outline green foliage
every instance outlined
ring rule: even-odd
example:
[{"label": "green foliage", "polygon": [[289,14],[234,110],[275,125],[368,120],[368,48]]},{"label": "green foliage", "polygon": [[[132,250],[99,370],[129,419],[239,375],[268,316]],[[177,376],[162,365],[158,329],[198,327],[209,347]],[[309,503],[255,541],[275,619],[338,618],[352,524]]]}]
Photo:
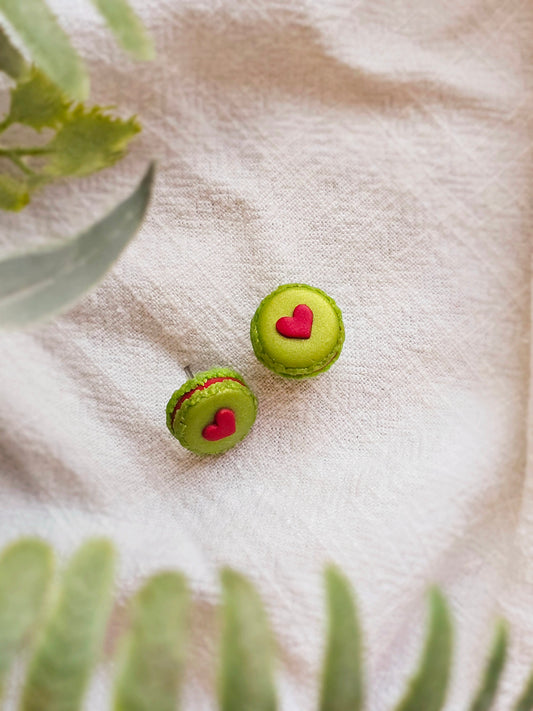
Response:
[{"label": "green foliage", "polygon": [[14,46],[3,29],[0,26],[0,70],[13,79],[18,79],[22,78],[29,68],[27,62],[19,51]]},{"label": "green foliage", "polygon": [[19,82],[11,91],[11,104],[9,113],[4,122],[4,129],[15,123],[24,124],[38,130],[47,127],[55,128],[67,119],[71,103],[56,85],[51,82],[39,69],[33,68],[28,76]]},{"label": "green foliage", "polygon": [[[22,696],[20,711],[80,711],[91,672],[100,655],[111,602],[114,554],[107,541],[89,541],[73,556],[59,582],[52,580],[52,555],[48,545],[31,539],[10,545],[0,556],[0,686],[24,642],[32,642],[30,632],[40,625],[28,666]],[[161,573],[148,580],[132,601],[128,628],[119,646],[113,711],[173,711],[177,708],[186,652],[188,597],[185,579],[180,573]],[[274,711],[276,707],[273,642],[264,608],[254,587],[247,579],[232,570],[223,571],[222,629],[220,671],[220,711]],[[321,711],[353,711],[364,708],[360,628],[350,585],[341,572],[331,566],[325,575],[329,623],[320,707]],[[419,666],[399,707],[411,711],[442,711],[449,676],[452,642],[452,624],[446,600],[436,588],[430,592],[428,633]],[[490,711],[506,660],[507,634],[505,623],[499,623],[484,671],[470,711]],[[512,710],[533,711],[533,673]]]},{"label": "green foliage", "polygon": [[[55,84],[68,96],[79,101],[87,99],[89,92],[89,78],[84,63],[73,47],[67,35],[48,6],[45,0],[0,0],[0,13],[18,36],[30,55],[32,61]],[[93,0],[122,46],[136,58],[149,59],[153,57],[153,46],[142,25],[126,0]],[[20,76],[23,65],[20,65],[21,54],[12,45],[3,32],[0,38],[0,69],[16,79]]]},{"label": "green foliage", "polygon": [[154,50],[152,42],[146,33],[142,24],[131,8],[126,0],[92,0],[93,4],[97,7],[106,20],[109,26],[116,36],[123,48],[136,58],[142,60],[149,60],[154,58]]},{"label": "green foliage", "polygon": [[492,647],[481,682],[479,689],[470,707],[470,711],[488,711],[492,705],[497,691],[500,678],[504,668],[507,654],[508,639],[507,626],[503,621],[500,621],[496,628]]},{"label": "green foliage", "polygon": [[29,665],[27,677],[22,696],[21,711],[73,711],[79,709],[103,640],[110,608],[113,579],[114,555],[112,547],[105,541],[94,540],[87,543],[73,556],[66,570],[54,604],[46,621]]},{"label": "green foliage", "polygon": [[43,542],[31,539],[24,539],[5,549],[0,558],[0,698],[2,694],[3,682],[17,654],[35,627],[42,613],[49,592],[53,571],[53,555],[51,549]]},{"label": "green foliage", "polygon": [[259,597],[250,582],[234,571],[224,570],[222,574],[223,599],[221,657],[219,684],[220,710],[225,711],[274,711],[277,705],[273,671],[273,645],[267,619]]},{"label": "green foliage", "polygon": [[131,613],[131,627],[124,640],[115,691],[114,711],[175,711],[185,661],[188,594],[184,576],[169,572],[154,576],[141,590],[133,601]]},{"label": "green foliage", "polygon": [[126,121],[106,116],[98,106],[88,112],[79,105],[68,116],[54,138],[47,145],[43,174],[56,177],[69,176],[84,176],[112,165],[124,155],[127,146],[132,137],[141,130],[135,118]]},{"label": "green foliage", "polygon": [[49,8],[43,0],[0,0],[0,12],[20,38],[31,55],[34,62],[67,94],[78,100],[86,99],[89,92],[89,78],[83,63],[73,48],[68,37]]},{"label": "green foliage", "polygon": [[43,146],[42,141],[34,145],[18,147],[0,147],[0,157],[10,160],[19,173],[16,179],[7,174],[0,177],[4,179],[0,186],[0,207],[10,210],[19,210],[27,204],[32,191],[56,179],[69,176],[85,176],[112,165],[123,156],[131,139],[141,130],[136,118],[125,120],[108,115],[99,107],[87,108],[82,104],[73,105],[63,92],[40,71],[34,67],[20,79],[11,91],[11,104],[8,114],[0,125],[0,133],[15,123],[26,125],[38,132],[45,128],[53,130],[55,134]]},{"label": "green foliage", "polygon": [[149,202],[155,167],[151,165],[135,191],[104,218],[73,239],[52,243],[44,247],[34,247],[0,259],[0,328],[19,328],[45,319],[63,310],[76,301],[101,279],[139,229]]},{"label": "green foliage", "polygon": [[434,588],[430,592],[429,604],[430,608],[430,614],[427,639],[423,650],[418,669],[411,681],[404,698],[397,707],[397,711],[439,711],[444,703],[449,679],[452,651],[452,626],[450,616],[446,602],[440,591]]},{"label": "green foliage", "polygon": [[336,568],[331,567],[326,570],[325,577],[328,607],[329,629],[323,675],[320,711],[360,711],[363,706],[364,697],[363,690],[361,636],[359,624],[349,582]]},{"label": "green foliage", "polygon": [[516,704],[514,711],[531,711],[533,708],[533,672],[527,681],[523,692]]},{"label": "green foliage", "polygon": [[0,175],[0,208],[12,211],[18,211],[27,205],[30,199],[29,190],[27,183],[16,179],[9,175]]},{"label": "green foliage", "polygon": [[[11,172],[0,173],[0,209],[19,211],[28,204],[33,191],[54,180],[66,177],[84,176],[111,166],[124,155],[130,141],[141,129],[135,116],[125,120],[110,114],[98,106],[91,107],[75,102],[87,99],[89,84],[88,75],[81,59],[71,45],[69,39],[44,0],[0,0],[0,13],[24,45],[34,64],[30,65],[0,26],[0,70],[17,82],[11,90],[11,101],[8,113],[0,123],[0,134],[16,123],[26,126],[37,132],[34,141],[22,146],[0,145],[0,158],[10,162]],[[151,40],[126,0],[93,0],[122,45],[136,58],[149,59],[154,54]],[[43,129],[49,129],[55,133],[44,144],[40,135]]]}]

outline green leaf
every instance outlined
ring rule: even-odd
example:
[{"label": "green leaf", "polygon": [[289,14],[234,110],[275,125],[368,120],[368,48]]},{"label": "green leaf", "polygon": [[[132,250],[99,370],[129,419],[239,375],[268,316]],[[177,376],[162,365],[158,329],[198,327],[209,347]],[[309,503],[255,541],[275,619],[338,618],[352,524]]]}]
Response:
[{"label": "green leaf", "polygon": [[67,35],[58,23],[56,18],[44,0],[0,0],[0,11],[21,39],[37,66],[68,95],[78,100],[87,98],[89,91],[89,79],[81,60],[71,45]]},{"label": "green leaf", "polygon": [[94,539],[85,544],[74,554],[67,567],[55,603],[30,661],[21,703],[21,711],[77,711],[80,707],[93,667],[99,654],[110,610],[113,583],[114,553],[110,542]]},{"label": "green leaf", "polygon": [[341,572],[334,567],[329,567],[325,573],[329,619],[329,629],[322,683],[321,703],[320,707],[321,711],[360,711],[363,706],[364,695],[362,673],[361,634],[350,584]]},{"label": "green leaf", "polygon": [[122,659],[116,681],[114,711],[175,711],[184,665],[188,602],[188,596],[185,578],[181,575],[169,572],[159,574],[148,581],[133,601],[130,630],[126,635],[123,645]]},{"label": "green leaf", "polygon": [[45,127],[54,127],[66,120],[71,103],[56,85],[51,82],[39,69],[32,68],[30,75],[24,80],[19,82],[11,91],[11,104],[7,122],[24,124],[39,130]]},{"label": "green leaf", "polygon": [[114,33],[122,46],[135,57],[142,60],[149,60],[154,58],[154,50],[152,41],[146,32],[143,25],[127,1],[128,0],[92,0],[107,22],[110,28]]},{"label": "green leaf", "polygon": [[55,136],[46,146],[50,153],[49,159],[43,170],[44,173],[55,177],[68,176],[84,176],[112,165],[123,156],[129,142],[140,130],[140,125],[134,117],[127,120],[114,118],[103,113],[101,108],[95,107],[87,112],[83,106],[77,106],[68,117]]},{"label": "green leaf", "polygon": [[522,694],[514,707],[514,711],[532,711],[533,707],[533,672],[528,679],[526,685]]},{"label": "green leaf", "polygon": [[5,210],[18,212],[28,204],[30,197],[28,183],[24,181],[16,179],[7,174],[0,174],[0,208]]},{"label": "green leaf", "polygon": [[427,638],[418,669],[411,680],[405,696],[397,707],[397,711],[439,711],[444,703],[449,680],[452,650],[452,625],[448,608],[444,598],[438,589],[434,588],[430,592],[429,604],[430,614]]},{"label": "green leaf", "polygon": [[492,645],[490,654],[485,667],[481,684],[473,701],[470,707],[470,711],[488,711],[491,707],[494,701],[500,679],[506,660],[508,640],[507,625],[501,620],[496,629]]},{"label": "green leaf", "polygon": [[53,574],[53,554],[49,546],[41,541],[33,539],[23,539],[4,549],[0,558],[0,698],[4,680],[16,656],[29,634],[34,629],[42,614],[48,595]]},{"label": "green leaf", "polygon": [[273,644],[265,612],[260,599],[254,587],[242,576],[230,569],[222,572],[223,596],[223,620],[221,650],[221,662],[219,686],[220,711],[274,711],[277,705],[273,671]]},{"label": "green leaf", "polygon": [[12,43],[4,30],[0,26],[0,70],[15,80],[23,78],[29,69],[29,65],[16,47]]},{"label": "green leaf", "polygon": [[0,260],[0,328],[11,328],[24,326],[44,319],[70,306],[102,278],[140,227],[149,201],[155,166],[152,164],[134,193],[100,221],[74,239],[10,255]]}]

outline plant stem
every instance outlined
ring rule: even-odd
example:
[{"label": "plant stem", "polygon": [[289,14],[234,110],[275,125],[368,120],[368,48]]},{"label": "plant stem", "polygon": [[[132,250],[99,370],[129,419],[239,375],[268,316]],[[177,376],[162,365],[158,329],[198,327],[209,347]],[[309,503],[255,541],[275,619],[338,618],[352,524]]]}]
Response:
[{"label": "plant stem", "polygon": [[8,157],[15,156],[32,156],[45,155],[50,153],[53,151],[51,149],[44,147],[20,147],[8,148],[0,147],[0,156]]},{"label": "plant stem", "polygon": [[34,176],[35,172],[29,168],[21,158],[15,154],[13,154],[6,150],[0,149],[0,157],[5,157],[18,167],[23,173],[29,176]]}]

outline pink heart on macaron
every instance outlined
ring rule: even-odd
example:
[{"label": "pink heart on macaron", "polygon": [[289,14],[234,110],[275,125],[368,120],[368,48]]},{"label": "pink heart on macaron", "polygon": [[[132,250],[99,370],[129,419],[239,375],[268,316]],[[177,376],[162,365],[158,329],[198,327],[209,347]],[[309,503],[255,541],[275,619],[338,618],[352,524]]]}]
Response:
[{"label": "pink heart on macaron", "polygon": [[202,434],[203,438],[209,441],[215,442],[230,436],[234,434],[236,430],[236,421],[235,414],[230,408],[222,408],[216,412],[214,422],[206,426],[203,430]]},{"label": "pink heart on macaron", "polygon": [[279,334],[287,338],[310,339],[313,321],[313,312],[310,307],[305,304],[300,304],[294,308],[293,315],[280,318],[276,324],[276,329]]}]

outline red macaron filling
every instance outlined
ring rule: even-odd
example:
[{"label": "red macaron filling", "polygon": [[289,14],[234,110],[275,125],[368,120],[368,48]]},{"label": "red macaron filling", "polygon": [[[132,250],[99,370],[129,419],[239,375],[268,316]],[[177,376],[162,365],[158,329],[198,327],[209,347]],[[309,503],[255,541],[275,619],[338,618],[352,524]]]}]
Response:
[{"label": "red macaron filling", "polygon": [[206,389],[216,383],[227,381],[234,381],[245,387],[244,383],[236,378],[231,377],[220,377],[212,378],[197,386],[190,391],[184,394],[177,402],[172,413],[171,422],[173,427],[176,415],[183,403],[185,401],[192,397],[195,392]]}]

